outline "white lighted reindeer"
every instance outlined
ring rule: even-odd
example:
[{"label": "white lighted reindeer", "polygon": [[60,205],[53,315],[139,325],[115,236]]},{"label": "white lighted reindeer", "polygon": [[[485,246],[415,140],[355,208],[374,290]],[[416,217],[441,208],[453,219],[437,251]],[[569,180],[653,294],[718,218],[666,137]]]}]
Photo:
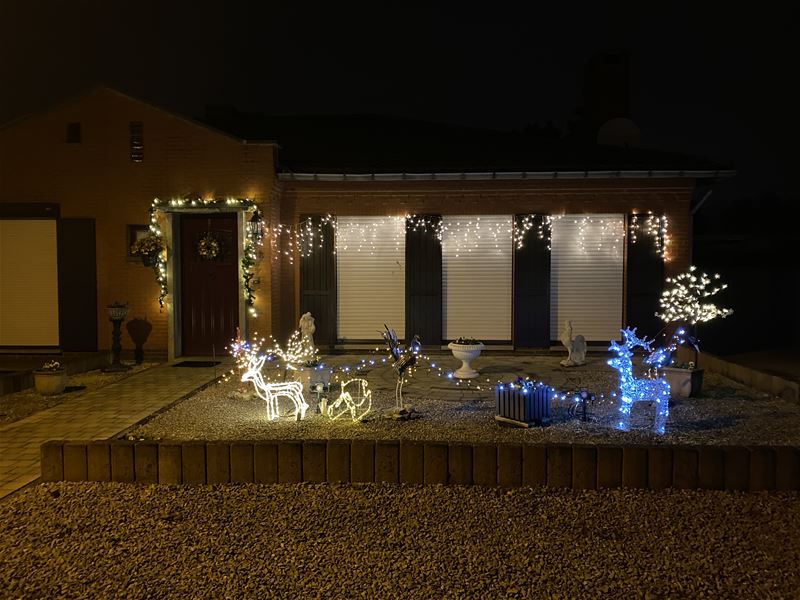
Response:
[{"label": "white lighted reindeer", "polygon": [[251,381],[255,388],[257,395],[267,402],[267,418],[271,421],[280,416],[278,398],[282,396],[290,398],[294,404],[294,410],[293,419],[298,420],[304,419],[308,406],[302,394],[302,383],[295,381],[277,383],[265,382],[262,373],[262,369],[267,355],[255,356],[251,353],[248,357],[248,365],[241,379],[243,382]]},{"label": "white lighted reindeer", "polygon": [[619,385],[621,396],[620,409],[621,419],[617,427],[627,431],[629,427],[630,412],[634,402],[654,402],[656,406],[656,413],[653,426],[653,430],[658,433],[664,433],[669,413],[669,404],[670,390],[668,382],[664,379],[657,378],[651,379],[638,379],[633,376],[632,348],[641,347],[649,353],[651,341],[647,341],[646,338],[640,339],[636,336],[636,328],[620,330],[625,342],[621,345],[612,340],[609,349],[617,353],[617,357],[608,360],[608,364],[619,371]]}]

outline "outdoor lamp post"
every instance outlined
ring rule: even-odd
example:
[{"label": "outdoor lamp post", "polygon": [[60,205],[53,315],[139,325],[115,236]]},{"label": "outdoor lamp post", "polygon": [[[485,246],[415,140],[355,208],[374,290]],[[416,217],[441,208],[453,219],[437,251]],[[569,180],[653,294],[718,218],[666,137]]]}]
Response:
[{"label": "outdoor lamp post", "polygon": [[112,336],[112,364],[105,368],[104,371],[124,371],[130,368],[120,362],[121,343],[121,324],[125,319],[128,312],[128,305],[116,302],[106,307],[108,316],[113,325]]}]

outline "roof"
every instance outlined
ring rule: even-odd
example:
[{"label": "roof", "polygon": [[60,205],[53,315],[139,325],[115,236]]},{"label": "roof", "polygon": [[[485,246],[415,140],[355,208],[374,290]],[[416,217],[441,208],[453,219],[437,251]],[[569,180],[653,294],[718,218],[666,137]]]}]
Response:
[{"label": "roof", "polygon": [[275,145],[275,141],[267,140],[250,140],[236,135],[229,131],[222,130],[202,121],[196,120],[153,103],[130,95],[117,89],[104,84],[94,84],[74,94],[66,96],[44,108],[27,114],[22,115],[4,123],[0,123],[0,130],[8,129],[39,114],[44,113],[66,104],[80,101],[91,94],[102,93],[123,97],[132,102],[139,103],[164,113],[194,126],[241,143],[256,144],[270,144]]},{"label": "roof", "polygon": [[497,131],[378,115],[329,116],[323,115],[270,116],[241,113],[230,107],[209,108],[205,123],[245,139],[273,139],[279,142],[278,169],[285,174],[321,173],[336,174],[465,173],[638,172],[718,172],[726,167],[705,159],[655,150],[582,144],[560,139],[550,139],[524,133]]}]

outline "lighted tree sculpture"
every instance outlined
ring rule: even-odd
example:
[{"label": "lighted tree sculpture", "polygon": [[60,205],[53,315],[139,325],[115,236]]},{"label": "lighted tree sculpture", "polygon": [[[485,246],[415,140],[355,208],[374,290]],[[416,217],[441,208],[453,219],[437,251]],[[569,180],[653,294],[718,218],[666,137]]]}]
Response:
[{"label": "lighted tree sculpture", "polygon": [[[691,266],[688,272],[683,273],[673,278],[666,278],[667,287],[662,293],[660,300],[661,311],[655,315],[667,324],[674,323],[681,323],[691,326],[694,334],[698,324],[710,321],[718,317],[724,318],[733,313],[732,309],[719,307],[707,299],[727,288],[727,284],[719,282],[721,276],[717,273],[712,277],[705,273],[697,274],[696,266]],[[697,350],[695,346],[695,364],[697,364]]]}]

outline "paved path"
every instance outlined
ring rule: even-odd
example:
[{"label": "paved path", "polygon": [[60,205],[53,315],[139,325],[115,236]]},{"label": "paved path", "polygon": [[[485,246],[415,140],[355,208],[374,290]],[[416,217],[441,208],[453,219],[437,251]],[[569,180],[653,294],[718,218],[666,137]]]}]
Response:
[{"label": "paved path", "polygon": [[221,375],[227,367],[223,364],[213,368],[174,368],[166,363],[141,372],[16,422],[0,426],[0,499],[40,477],[40,445],[47,440],[62,439],[100,440],[112,437],[156,411],[165,407]]}]

